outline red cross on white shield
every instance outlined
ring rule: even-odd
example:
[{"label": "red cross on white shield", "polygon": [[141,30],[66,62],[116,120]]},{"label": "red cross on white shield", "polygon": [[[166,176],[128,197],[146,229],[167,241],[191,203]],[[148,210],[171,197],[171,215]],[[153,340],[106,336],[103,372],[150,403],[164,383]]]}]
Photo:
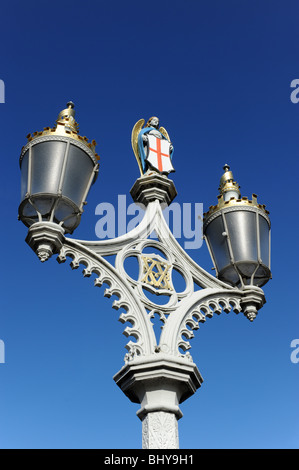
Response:
[{"label": "red cross on white shield", "polygon": [[170,153],[170,144],[168,140],[164,139],[160,139],[152,135],[148,135],[149,152],[148,153],[147,160],[153,168],[163,173],[168,173],[175,170],[174,169],[171,162]]}]

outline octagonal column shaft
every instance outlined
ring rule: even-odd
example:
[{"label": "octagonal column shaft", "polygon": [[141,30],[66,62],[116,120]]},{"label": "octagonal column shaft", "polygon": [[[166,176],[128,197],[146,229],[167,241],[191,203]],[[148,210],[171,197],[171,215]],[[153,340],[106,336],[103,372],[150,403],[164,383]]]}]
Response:
[{"label": "octagonal column shaft", "polygon": [[145,357],[140,356],[128,362],[114,377],[115,382],[132,402],[142,404],[136,415],[142,420],[142,445],[144,449],[179,449],[178,426],[178,421],[183,415],[178,405],[194,394],[201,384],[203,380],[195,364],[186,358],[159,353]]},{"label": "octagonal column shaft", "polygon": [[175,414],[163,411],[157,411],[155,412],[147,413],[142,422],[142,449],[179,449],[178,417]]}]

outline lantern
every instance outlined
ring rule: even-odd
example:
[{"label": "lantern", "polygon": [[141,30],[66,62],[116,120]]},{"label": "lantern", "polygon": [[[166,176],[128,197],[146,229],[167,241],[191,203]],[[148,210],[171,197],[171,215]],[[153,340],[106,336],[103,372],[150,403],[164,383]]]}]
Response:
[{"label": "lantern", "polygon": [[239,185],[234,180],[229,165],[224,165],[225,172],[220,181],[218,204],[210,207],[208,212],[204,214],[204,235],[216,270],[216,274],[219,279],[234,286],[242,287],[248,285],[261,287],[271,278],[270,263],[270,223],[269,214],[264,205],[260,205],[257,201],[257,196],[253,194],[251,201],[246,197],[241,197]]},{"label": "lantern", "polygon": [[87,138],[79,135],[78,125],[75,119],[74,103],[69,102],[66,109],[60,112],[56,124],[53,128],[46,127],[42,132],[36,132],[27,136],[28,142],[22,149],[20,158],[21,178],[21,202],[19,208],[19,218],[29,229],[26,241],[37,253],[41,260],[45,261],[61,244],[61,238],[64,233],[72,233],[79,224],[88,193],[91,186],[97,178],[99,163],[99,157],[95,151],[96,141],[89,143]]}]

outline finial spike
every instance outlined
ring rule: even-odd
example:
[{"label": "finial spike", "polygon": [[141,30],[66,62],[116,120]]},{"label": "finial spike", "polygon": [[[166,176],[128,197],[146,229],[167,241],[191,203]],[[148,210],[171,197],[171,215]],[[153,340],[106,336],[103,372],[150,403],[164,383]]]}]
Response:
[{"label": "finial spike", "polygon": [[225,201],[227,201],[232,197],[236,198],[237,200],[240,196],[240,190],[239,186],[234,180],[232,171],[230,171],[230,166],[226,163],[223,168],[225,172],[222,176],[220,180],[220,185],[219,190],[221,195],[223,195]]}]

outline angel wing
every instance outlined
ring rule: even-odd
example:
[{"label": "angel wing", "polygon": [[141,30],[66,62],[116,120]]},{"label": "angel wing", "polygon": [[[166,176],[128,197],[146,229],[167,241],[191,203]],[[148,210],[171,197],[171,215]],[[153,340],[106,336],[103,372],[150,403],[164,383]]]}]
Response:
[{"label": "angel wing", "polygon": [[141,120],[137,121],[132,130],[131,141],[133,150],[140,170],[141,176],[143,175],[143,170],[141,160],[138,149],[138,136],[141,130],[144,125],[145,121],[144,119],[139,119]]},{"label": "angel wing", "polygon": [[160,127],[159,129],[159,133],[160,131],[162,135],[170,142],[171,142],[170,139],[169,135],[165,128],[164,127]]}]

